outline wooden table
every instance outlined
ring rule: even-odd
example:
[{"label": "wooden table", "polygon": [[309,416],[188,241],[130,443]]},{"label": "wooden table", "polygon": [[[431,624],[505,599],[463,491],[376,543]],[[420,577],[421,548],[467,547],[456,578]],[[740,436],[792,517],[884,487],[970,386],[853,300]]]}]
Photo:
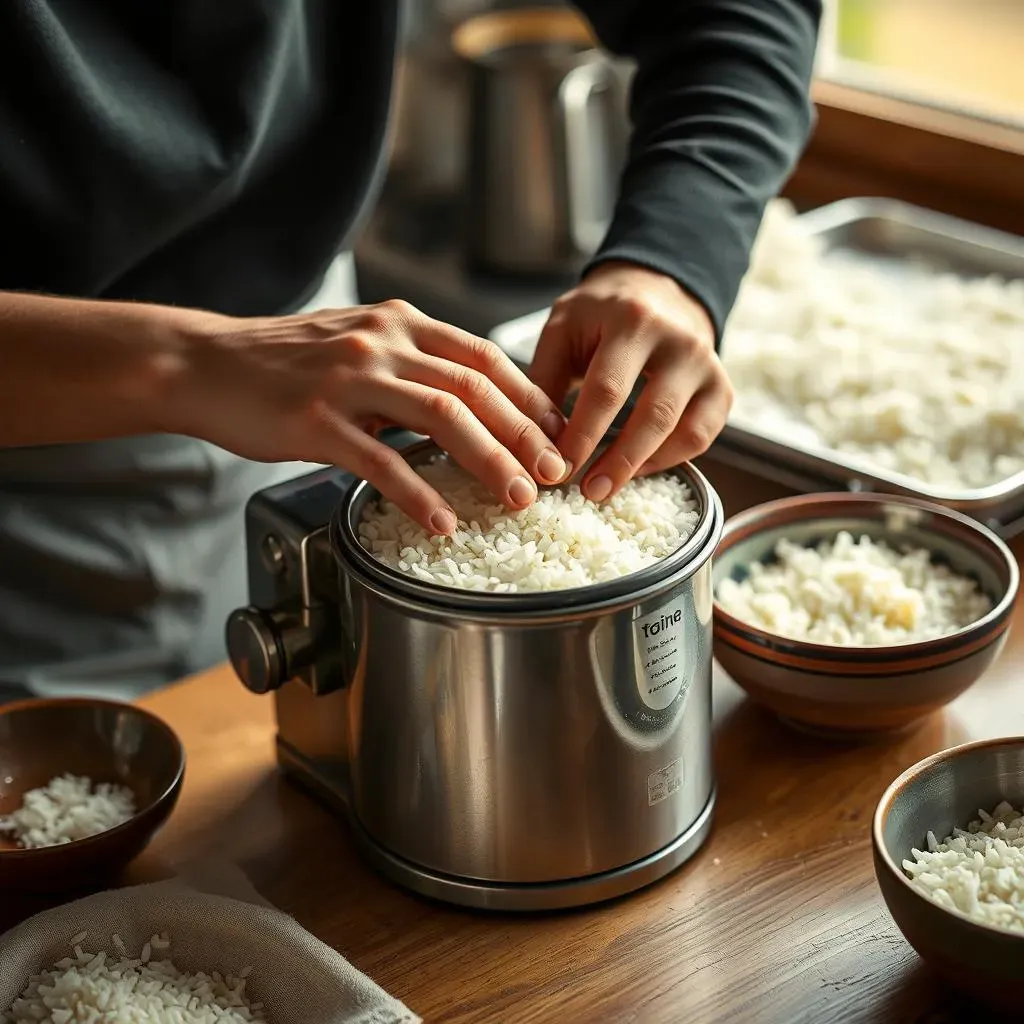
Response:
[{"label": "wooden table", "polygon": [[[1024,702],[1018,676],[1024,651],[1024,626],[1019,620],[1005,654],[982,682],[911,735],[860,746],[834,745],[789,731],[750,704],[723,673],[715,677],[716,756],[720,797],[712,836],[696,858],[662,883],[616,902],[582,911],[531,917],[492,916],[433,905],[382,881],[359,860],[343,825],[279,776],[274,763],[272,701],[249,695],[226,667],[187,681],[143,702],[177,729],[187,746],[190,766],[178,811],[155,843],[131,870],[132,880],[166,874],[181,859],[223,856],[236,860],[263,893],[430,1022],[642,1022],[646,1024],[869,1022],[888,1024],[966,1019],[891,923],[873,879],[869,833],[871,814],[883,790],[904,768],[926,755],[969,739],[1024,733]],[[707,470],[731,513],[779,493],[708,462]]]}]

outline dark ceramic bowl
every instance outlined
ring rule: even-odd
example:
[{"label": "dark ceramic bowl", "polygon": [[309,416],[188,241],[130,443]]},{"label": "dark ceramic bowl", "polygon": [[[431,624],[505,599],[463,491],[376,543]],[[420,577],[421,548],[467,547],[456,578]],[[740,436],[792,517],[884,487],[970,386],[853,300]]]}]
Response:
[{"label": "dark ceramic bowl", "polygon": [[987,528],[961,514],[921,500],[874,494],[841,493],[797,496],[757,506],[728,520],[715,556],[713,572],[715,591],[725,577],[741,579],[752,562],[769,561],[780,538],[810,546],[843,530],[898,546],[924,547],[957,572],[973,577],[993,601],[992,611],[968,626],[942,638],[882,647],[845,647],[810,643],[778,636],[735,618],[714,601],[714,653],[720,664],[752,699],[798,727],[831,736],[854,737],[905,729],[953,700],[980,678],[1004,647],[1018,592],[1020,571],[1009,548]]},{"label": "dark ceramic bowl", "polygon": [[881,798],[874,815],[872,832],[875,873],[886,905],[900,931],[923,958],[947,981],[977,998],[1018,1013],[1024,1005],[1024,935],[974,922],[961,912],[946,909],[916,890],[901,867],[913,848],[926,849],[926,834],[930,829],[940,840],[978,817],[979,808],[989,812],[1004,799],[1019,810],[1024,802],[1024,736],[969,743],[943,751],[912,766],[894,781]]},{"label": "dark ceramic bowl", "polygon": [[54,892],[85,887],[109,880],[142,851],[171,813],[177,801],[184,775],[185,756],[182,744],[170,727],[151,713],[133,705],[95,699],[32,699],[0,707],[0,814],[9,814],[21,805],[24,793],[66,773],[88,777],[97,783],[116,783],[129,787],[134,793],[137,812],[129,821],[97,835],[58,846],[30,849],[19,848],[10,836],[0,837],[0,891]]}]

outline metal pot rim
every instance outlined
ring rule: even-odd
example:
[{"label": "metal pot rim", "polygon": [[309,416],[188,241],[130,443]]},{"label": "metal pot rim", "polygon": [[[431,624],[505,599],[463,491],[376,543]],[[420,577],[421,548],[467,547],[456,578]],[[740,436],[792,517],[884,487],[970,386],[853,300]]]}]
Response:
[{"label": "metal pot rim", "polygon": [[[616,579],[584,587],[525,593],[496,593],[462,590],[425,583],[386,567],[364,549],[355,532],[354,517],[379,493],[364,480],[354,484],[332,514],[329,534],[332,553],[340,571],[356,576],[381,596],[403,599],[416,605],[441,612],[463,611],[474,617],[506,618],[521,615],[560,618],[570,614],[604,611],[616,605],[633,604],[696,573],[711,558],[724,528],[724,514],[720,498],[703,474],[688,462],[672,470],[687,483],[700,505],[700,519],[689,539],[671,554],[649,566]],[[404,448],[401,454],[415,465],[444,452],[428,439]]]}]

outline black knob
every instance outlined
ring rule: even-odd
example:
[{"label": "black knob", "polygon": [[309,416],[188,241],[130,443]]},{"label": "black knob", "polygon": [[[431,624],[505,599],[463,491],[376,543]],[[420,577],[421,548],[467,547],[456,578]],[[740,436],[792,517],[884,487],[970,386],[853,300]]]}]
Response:
[{"label": "black knob", "polygon": [[244,685],[254,693],[264,694],[281,686],[286,678],[286,661],[277,628],[271,617],[253,606],[234,611],[229,617],[226,628],[226,645],[233,668]]},{"label": "black knob", "polygon": [[233,612],[228,619],[226,630],[226,642],[229,656],[236,673],[247,688],[256,694],[264,694],[276,689],[309,663],[312,646],[312,638],[301,614],[284,611],[265,611],[251,606]]}]

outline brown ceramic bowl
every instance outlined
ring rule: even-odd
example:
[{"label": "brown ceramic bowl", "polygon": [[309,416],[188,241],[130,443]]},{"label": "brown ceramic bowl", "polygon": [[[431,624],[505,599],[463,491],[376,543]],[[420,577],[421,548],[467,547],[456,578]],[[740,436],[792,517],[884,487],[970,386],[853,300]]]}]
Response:
[{"label": "brown ceramic bowl", "polygon": [[137,812],[128,822],[94,836],[53,847],[22,849],[8,836],[0,837],[0,890],[50,892],[86,887],[110,879],[141,852],[175,807],[184,777],[185,749],[171,728],[151,713],[130,704],[87,698],[25,700],[0,707],[0,814],[8,814],[20,807],[24,793],[64,773],[87,776],[95,782],[117,783],[133,789]]},{"label": "brown ceramic bowl", "polygon": [[753,700],[773,711],[786,722],[817,733],[851,738],[907,728],[954,699],[980,678],[1000,652],[1006,640],[1019,585],[1018,564],[1005,544],[987,528],[959,513],[916,499],[875,494],[840,493],[797,496],[757,506],[728,520],[714,559],[714,590],[727,576],[740,580],[751,563],[769,561],[780,538],[810,546],[843,530],[900,546],[924,547],[959,573],[973,577],[992,599],[993,609],[982,618],[950,636],[883,647],[847,647],[816,644],[778,636],[737,619],[714,602],[714,653],[720,664]]},{"label": "brown ceramic bowl", "polygon": [[944,908],[916,890],[901,867],[914,848],[926,850],[926,834],[930,829],[940,841],[956,827],[966,828],[982,809],[989,812],[1004,799],[1019,810],[1024,802],[1024,736],[968,743],[939,753],[912,766],[894,781],[879,801],[873,820],[872,837],[876,877],[889,912],[906,939],[940,976],[971,995],[1017,1013],[1024,1003],[1024,935],[976,923],[960,912]]}]

